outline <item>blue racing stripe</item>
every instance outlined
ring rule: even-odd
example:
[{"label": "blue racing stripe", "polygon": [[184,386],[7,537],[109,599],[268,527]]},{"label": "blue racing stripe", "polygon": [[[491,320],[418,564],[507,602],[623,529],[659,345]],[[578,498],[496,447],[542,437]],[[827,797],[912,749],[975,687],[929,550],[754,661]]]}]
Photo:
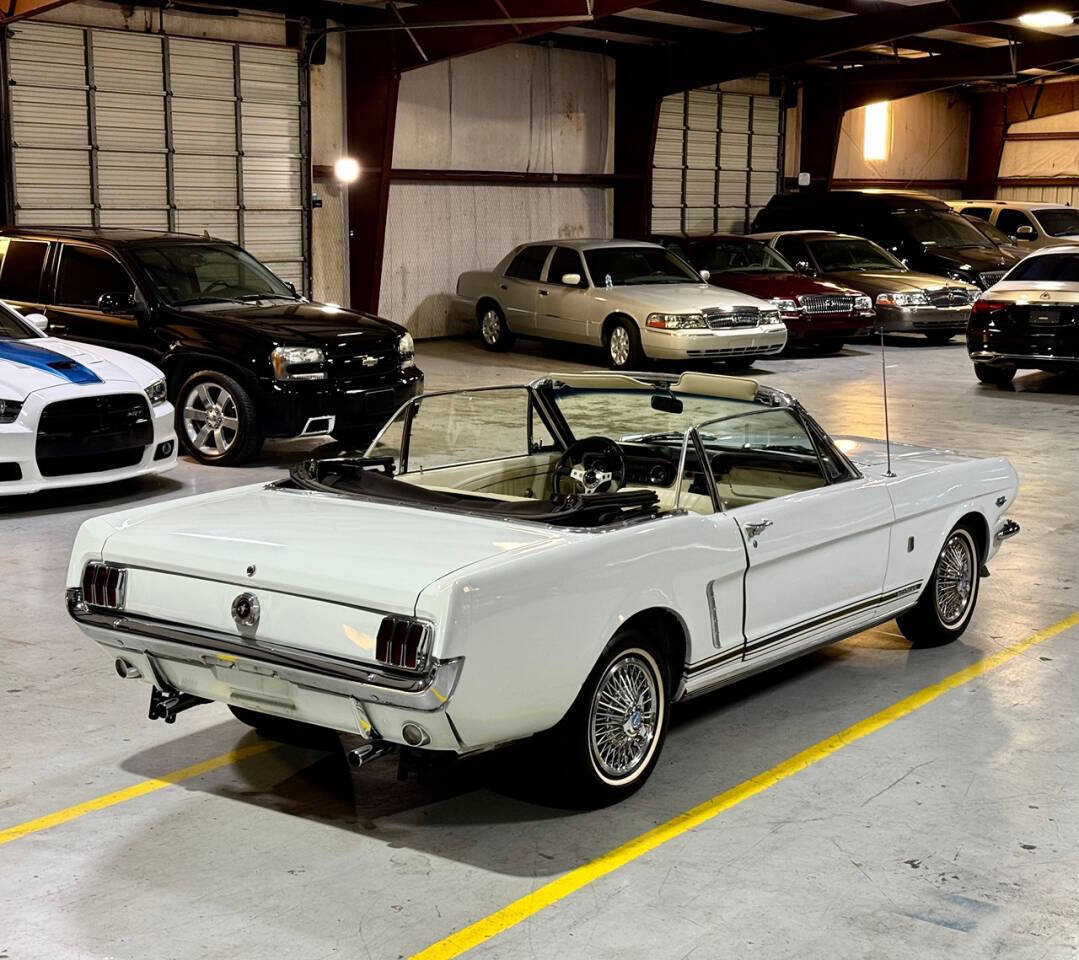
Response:
[{"label": "blue racing stripe", "polygon": [[26,341],[16,340],[0,339],[0,360],[7,360],[51,373],[72,384],[87,384],[102,383],[101,379],[90,369],[78,362],[64,355]]}]

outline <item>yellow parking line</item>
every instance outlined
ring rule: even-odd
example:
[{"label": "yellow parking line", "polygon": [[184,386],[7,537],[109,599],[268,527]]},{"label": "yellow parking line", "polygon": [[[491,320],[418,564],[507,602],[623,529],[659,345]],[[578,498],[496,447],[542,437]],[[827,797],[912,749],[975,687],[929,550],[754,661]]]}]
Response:
[{"label": "yellow parking line", "polygon": [[86,815],[148,794],[271,750],[279,746],[275,741],[263,741],[252,745],[245,746],[166,774],[159,778],[152,778],[133,785],[28,821],[0,830],[0,846],[30,834],[43,831]]},{"label": "yellow parking line", "polygon": [[944,694],[1008,662],[1031,648],[1079,624],[1078,610],[1062,620],[923,689],[821,741],[770,769],[714,797],[544,885],[484,918],[475,922],[412,956],[409,960],[451,960],[492,938],[604,876],[829,756],[835,752],[917,710]]}]

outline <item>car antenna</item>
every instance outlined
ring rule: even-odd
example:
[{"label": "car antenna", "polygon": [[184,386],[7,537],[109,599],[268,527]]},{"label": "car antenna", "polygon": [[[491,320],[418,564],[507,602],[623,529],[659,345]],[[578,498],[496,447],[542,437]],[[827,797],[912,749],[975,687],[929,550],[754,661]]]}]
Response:
[{"label": "car antenna", "polygon": [[883,322],[879,326],[883,401],[885,434],[886,458],[886,470],[885,477],[890,478],[896,477],[892,468],[891,457],[890,432],[888,408],[888,400],[884,328]]}]

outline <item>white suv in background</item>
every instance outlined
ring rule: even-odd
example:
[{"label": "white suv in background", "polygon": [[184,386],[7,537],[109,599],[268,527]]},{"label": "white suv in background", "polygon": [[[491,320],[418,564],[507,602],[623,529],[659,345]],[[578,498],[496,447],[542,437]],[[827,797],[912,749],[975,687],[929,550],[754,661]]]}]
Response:
[{"label": "white suv in background", "polygon": [[979,218],[995,226],[1016,243],[1029,249],[1065,243],[1079,243],[1079,210],[1068,205],[1044,201],[992,200],[952,200],[947,203],[960,214]]}]

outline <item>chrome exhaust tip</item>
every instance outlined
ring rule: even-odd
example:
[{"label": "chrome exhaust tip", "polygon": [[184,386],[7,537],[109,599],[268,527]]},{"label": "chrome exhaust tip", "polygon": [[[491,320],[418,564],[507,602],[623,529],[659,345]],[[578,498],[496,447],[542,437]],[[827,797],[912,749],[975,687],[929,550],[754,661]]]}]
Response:
[{"label": "chrome exhaust tip", "polygon": [[134,665],[122,658],[118,658],[114,661],[114,665],[117,675],[123,679],[136,679],[141,677],[141,673]]},{"label": "chrome exhaust tip", "polygon": [[355,769],[359,769],[374,760],[395,750],[394,745],[380,741],[366,744],[348,751],[346,755],[349,765]]}]

